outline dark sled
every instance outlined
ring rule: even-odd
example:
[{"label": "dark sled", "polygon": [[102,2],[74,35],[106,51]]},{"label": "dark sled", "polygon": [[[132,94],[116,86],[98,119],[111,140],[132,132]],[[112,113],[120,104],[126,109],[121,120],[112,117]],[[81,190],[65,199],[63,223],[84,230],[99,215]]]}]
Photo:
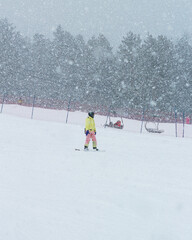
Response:
[{"label": "dark sled", "polygon": [[154,126],[154,128],[150,127],[147,127],[148,124],[152,122],[146,122],[145,125],[146,132],[147,131],[151,133],[159,133],[159,134],[164,132],[164,130],[159,129],[159,123],[157,123],[153,122]]}]

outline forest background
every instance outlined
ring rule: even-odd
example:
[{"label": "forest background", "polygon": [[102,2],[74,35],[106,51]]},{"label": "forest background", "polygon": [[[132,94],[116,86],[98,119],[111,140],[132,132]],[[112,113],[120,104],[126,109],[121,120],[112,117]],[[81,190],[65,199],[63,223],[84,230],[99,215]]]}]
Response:
[{"label": "forest background", "polygon": [[110,43],[104,35],[94,36],[86,42],[82,35],[73,36],[72,33],[65,31],[60,24],[53,33],[53,37],[50,39],[41,34],[35,34],[31,39],[20,34],[13,25],[6,19],[0,19],[0,89],[1,101],[14,102],[22,99],[22,104],[27,105],[31,104],[35,99],[39,106],[61,109],[65,109],[71,101],[78,110],[83,109],[87,110],[92,109],[103,113],[109,110],[120,115],[125,115],[126,111],[134,113],[135,117],[144,111],[153,114],[161,114],[164,118],[176,112],[180,114],[192,115],[192,47],[186,35],[175,41],[163,35],[154,37],[149,33],[144,39],[139,35],[128,31],[127,35],[123,37],[121,43],[117,49],[113,50]]}]

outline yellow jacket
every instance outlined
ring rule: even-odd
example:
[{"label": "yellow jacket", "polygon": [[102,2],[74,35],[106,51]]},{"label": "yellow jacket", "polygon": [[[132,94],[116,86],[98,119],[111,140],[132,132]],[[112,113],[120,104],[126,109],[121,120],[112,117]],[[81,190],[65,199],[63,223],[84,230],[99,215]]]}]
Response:
[{"label": "yellow jacket", "polygon": [[86,118],[85,125],[85,131],[87,131],[87,130],[96,132],[96,130],[95,123],[93,118],[89,116],[89,117]]}]

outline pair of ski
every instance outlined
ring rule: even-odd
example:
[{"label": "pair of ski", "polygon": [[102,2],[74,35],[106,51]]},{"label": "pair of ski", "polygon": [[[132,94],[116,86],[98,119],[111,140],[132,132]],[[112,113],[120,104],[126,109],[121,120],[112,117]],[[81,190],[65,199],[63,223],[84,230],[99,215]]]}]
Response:
[{"label": "pair of ski", "polygon": [[79,151],[90,152],[105,152],[105,150],[99,150],[101,149],[96,150],[92,149],[88,150],[90,149],[86,150],[88,149],[84,150],[86,149],[75,148],[75,151]]}]

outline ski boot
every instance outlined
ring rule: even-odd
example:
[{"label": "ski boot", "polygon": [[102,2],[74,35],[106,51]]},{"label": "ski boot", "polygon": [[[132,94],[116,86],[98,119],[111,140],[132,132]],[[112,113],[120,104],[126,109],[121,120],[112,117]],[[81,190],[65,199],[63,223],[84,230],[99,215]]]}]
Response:
[{"label": "ski boot", "polygon": [[88,146],[84,146],[84,151],[89,151]]},{"label": "ski boot", "polygon": [[94,152],[95,151],[99,151],[100,150],[96,147],[93,147]]}]

